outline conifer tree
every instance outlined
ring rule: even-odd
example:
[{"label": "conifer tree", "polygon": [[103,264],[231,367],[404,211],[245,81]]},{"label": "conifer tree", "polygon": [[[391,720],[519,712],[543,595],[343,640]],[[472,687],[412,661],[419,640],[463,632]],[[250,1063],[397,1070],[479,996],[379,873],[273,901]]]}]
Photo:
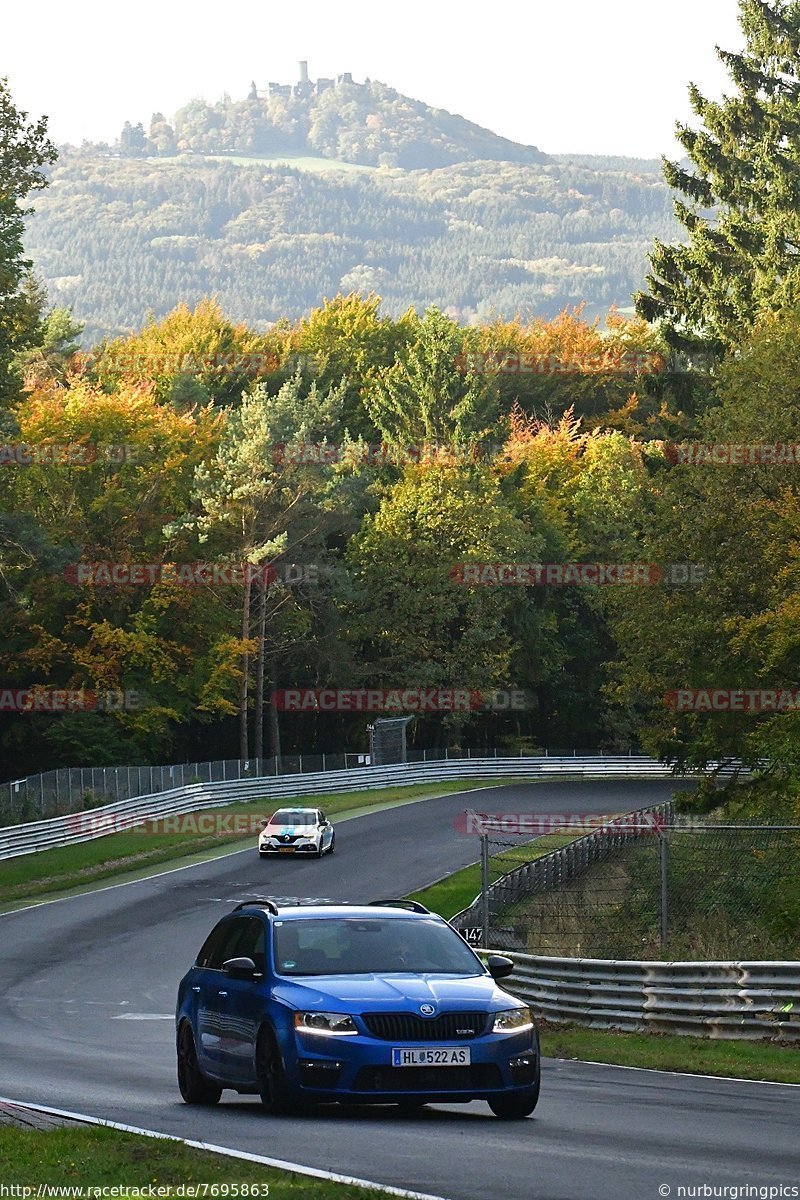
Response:
[{"label": "conifer tree", "polygon": [[800,299],[800,2],[796,0],[740,0],[740,20],[746,44],[741,55],[716,48],[735,85],[735,93],[717,102],[707,100],[693,84],[689,90],[692,109],[702,124],[697,129],[678,123],[677,136],[693,167],[664,159],[664,174],[668,184],[678,192],[674,209],[686,233],[685,244],[654,243],[647,291],[635,297],[639,315],[662,324],[667,340],[677,348],[723,350],[750,329],[760,312],[775,311]]}]

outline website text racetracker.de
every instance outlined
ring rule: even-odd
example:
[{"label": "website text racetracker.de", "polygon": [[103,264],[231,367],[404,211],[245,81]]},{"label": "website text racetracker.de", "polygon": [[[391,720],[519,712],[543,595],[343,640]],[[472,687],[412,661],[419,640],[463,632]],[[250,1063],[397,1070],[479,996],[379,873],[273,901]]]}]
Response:
[{"label": "website text racetracker.de", "polygon": [[393,712],[424,713],[525,711],[531,707],[531,695],[521,689],[481,691],[463,688],[333,689],[285,689],[271,692],[270,703],[281,712]]},{"label": "website text racetracker.de", "polygon": [[64,1200],[170,1200],[174,1197],[180,1200],[227,1200],[269,1197],[269,1185],[264,1183],[232,1183],[147,1184],[138,1186],[118,1185],[57,1185],[42,1183],[36,1185],[8,1184],[0,1183],[0,1200],[9,1197],[15,1200],[46,1200],[50,1198]]},{"label": "website text racetracker.de", "polygon": [[87,811],[69,816],[66,821],[67,833],[74,837],[94,837],[118,833],[159,836],[180,835],[198,837],[241,837],[258,836],[262,831],[268,819],[267,815],[254,813],[196,812],[163,816],[140,814],[108,813]]},{"label": "website text racetracker.de", "polygon": [[587,834],[600,830],[609,832],[632,831],[644,833],[657,833],[665,829],[665,818],[658,812],[636,812],[619,815],[585,814],[487,813],[479,813],[472,810],[467,810],[454,819],[453,826],[457,832],[480,835],[498,833],[532,837],[553,833]]},{"label": "website text racetracker.de", "polygon": [[107,712],[136,712],[147,706],[144,694],[135,689],[108,689],[98,692],[83,688],[73,689],[59,688],[42,685],[35,685],[27,688],[5,688],[0,685],[0,712],[59,714],[66,713]]},{"label": "website text racetracker.de", "polygon": [[589,562],[523,563],[491,563],[459,562],[451,565],[449,574],[453,582],[467,586],[592,586],[622,586],[631,585],[652,586],[660,583],[700,585],[706,578],[706,569],[702,564],[688,563],[659,564],[653,563],[593,563]]}]

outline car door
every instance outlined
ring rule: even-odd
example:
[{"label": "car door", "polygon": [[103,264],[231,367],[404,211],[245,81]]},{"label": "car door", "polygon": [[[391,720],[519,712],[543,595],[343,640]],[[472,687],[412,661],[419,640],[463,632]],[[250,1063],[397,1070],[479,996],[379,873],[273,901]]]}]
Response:
[{"label": "car door", "polygon": [[326,850],[330,847],[333,835],[333,829],[325,814],[322,810],[318,810],[317,815],[318,822],[321,829],[321,849]]},{"label": "car door", "polygon": [[246,1085],[255,1083],[255,1046],[257,1034],[263,1019],[266,1003],[266,923],[257,916],[247,916],[240,920],[240,932],[229,957],[253,959],[258,978],[238,978],[223,972],[224,1010],[223,1027],[226,1035],[221,1050],[220,1066],[225,1078]]},{"label": "car door", "polygon": [[251,922],[258,919],[251,916],[233,916],[219,925],[207,944],[199,986],[197,1013],[197,1051],[201,1067],[215,1076],[228,1078],[236,1074],[236,1063],[241,1060],[242,1027],[236,1007],[240,992],[234,985],[240,981],[234,980],[222,969],[225,961],[239,956],[238,946],[252,937]]}]

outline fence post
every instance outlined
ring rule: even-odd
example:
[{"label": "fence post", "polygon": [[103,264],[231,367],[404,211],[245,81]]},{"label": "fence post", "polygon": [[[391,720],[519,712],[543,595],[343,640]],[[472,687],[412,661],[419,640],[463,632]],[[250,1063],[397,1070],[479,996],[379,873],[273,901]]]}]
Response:
[{"label": "fence post", "polygon": [[489,834],[484,832],[481,836],[481,945],[486,949],[489,945]]},{"label": "fence post", "polygon": [[668,885],[667,868],[668,862],[666,837],[663,832],[659,832],[660,867],[660,885],[661,900],[660,904],[661,926],[661,935],[660,940],[662,948],[666,946],[668,933]]}]

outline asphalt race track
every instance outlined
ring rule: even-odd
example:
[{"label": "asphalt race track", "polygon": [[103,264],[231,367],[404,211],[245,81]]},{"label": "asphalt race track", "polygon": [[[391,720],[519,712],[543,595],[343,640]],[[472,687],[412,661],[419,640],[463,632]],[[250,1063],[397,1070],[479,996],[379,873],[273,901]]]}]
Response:
[{"label": "asphalt race track", "polygon": [[681,1076],[549,1060],[543,1066],[542,1098],[532,1119],[501,1123],[483,1103],[431,1108],[403,1117],[395,1107],[323,1108],[306,1118],[266,1118],[254,1099],[225,1092],[219,1108],[203,1110],[183,1105],[176,1087],[173,1020],[176,987],[210,927],[236,900],[260,894],[363,900],[400,896],[478,858],[477,838],[456,832],[452,822],[467,806],[495,812],[604,813],[636,808],[668,798],[670,783],[551,783],[464,793],[387,810],[339,824],[336,853],[319,861],[258,860],[256,848],[131,884],[109,888],[0,917],[0,1094],[437,1195],[458,1200],[649,1200],[668,1194],[678,1200],[680,1187],[800,1186],[800,1088]]}]

